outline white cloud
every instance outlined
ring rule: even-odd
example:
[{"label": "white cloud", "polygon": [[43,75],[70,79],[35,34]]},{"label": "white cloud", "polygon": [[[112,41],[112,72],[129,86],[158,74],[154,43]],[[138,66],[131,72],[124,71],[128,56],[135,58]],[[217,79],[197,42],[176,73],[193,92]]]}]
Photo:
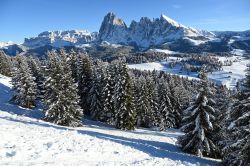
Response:
[{"label": "white cloud", "polygon": [[176,9],[180,9],[182,7],[180,5],[176,4],[172,5],[172,7]]}]

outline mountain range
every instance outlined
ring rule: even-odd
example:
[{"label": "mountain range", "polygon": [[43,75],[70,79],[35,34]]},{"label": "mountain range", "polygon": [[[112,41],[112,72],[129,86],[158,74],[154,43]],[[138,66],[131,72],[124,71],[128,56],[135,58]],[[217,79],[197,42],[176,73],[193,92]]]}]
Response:
[{"label": "mountain range", "polygon": [[154,48],[165,49],[173,51],[193,53],[208,52],[234,52],[238,50],[242,53],[250,53],[250,30],[241,32],[227,31],[216,31],[212,32],[204,30],[200,30],[185,26],[162,14],[159,18],[154,19],[150,19],[147,17],[143,17],[137,22],[133,20],[129,26],[121,19],[117,17],[114,13],[108,13],[103,20],[99,32],[90,32],[86,30],[55,31],[47,31],[40,33],[37,37],[25,38],[23,44],[5,43],[0,43],[0,48],[8,54],[11,55],[15,55],[19,53],[38,52],[49,50],[56,48],[69,47],[83,49],[91,47],[96,47],[104,43],[115,47],[123,45],[124,46],[129,46],[133,47],[135,51],[145,51]]}]

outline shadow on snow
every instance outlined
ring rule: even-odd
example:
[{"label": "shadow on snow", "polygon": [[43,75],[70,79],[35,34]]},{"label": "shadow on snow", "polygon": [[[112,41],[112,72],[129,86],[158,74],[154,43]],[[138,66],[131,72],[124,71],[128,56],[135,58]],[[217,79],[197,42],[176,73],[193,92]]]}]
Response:
[{"label": "shadow on snow", "polygon": [[19,115],[30,117],[38,119],[41,119],[43,116],[43,112],[39,109],[38,108],[32,109],[23,108],[19,106],[9,103],[9,101],[11,98],[13,94],[12,92],[13,92],[10,88],[0,83],[0,110],[6,112]]},{"label": "shadow on snow", "polygon": [[30,121],[30,122],[12,118],[10,117],[0,117],[7,120],[26,124],[30,124],[45,127],[53,128],[61,130],[76,131],[80,134],[87,135],[101,139],[110,141],[124,145],[141,151],[153,157],[164,158],[168,158],[175,161],[179,161],[188,162],[193,164],[197,164],[204,163],[207,165],[219,165],[219,162],[215,161],[212,161],[204,158],[200,158],[195,156],[183,153],[178,147],[178,146],[164,142],[154,141],[145,140],[141,139],[128,138],[121,136],[116,136],[108,134],[98,132],[94,131],[84,131],[84,128],[71,128],[60,126],[54,125],[49,123],[39,122]]}]

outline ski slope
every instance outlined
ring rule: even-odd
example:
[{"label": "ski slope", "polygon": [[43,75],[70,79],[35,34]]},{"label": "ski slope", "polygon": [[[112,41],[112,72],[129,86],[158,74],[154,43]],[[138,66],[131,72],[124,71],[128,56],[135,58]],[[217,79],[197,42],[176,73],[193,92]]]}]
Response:
[{"label": "ski slope", "polygon": [[40,109],[30,110],[21,108],[17,106],[7,103],[12,94],[10,80],[9,78],[0,75],[0,165],[54,165],[58,166],[65,165],[72,165],[76,166],[81,165],[157,165],[161,166],[164,165],[218,165],[221,161],[204,158],[199,158],[195,156],[183,153],[179,148],[176,142],[178,136],[183,134],[177,130],[172,129],[162,132],[151,129],[137,129],[134,131],[124,131],[118,130],[108,125],[102,123],[84,119],[84,126],[76,128],[64,127],[45,122],[41,120],[42,114]]}]

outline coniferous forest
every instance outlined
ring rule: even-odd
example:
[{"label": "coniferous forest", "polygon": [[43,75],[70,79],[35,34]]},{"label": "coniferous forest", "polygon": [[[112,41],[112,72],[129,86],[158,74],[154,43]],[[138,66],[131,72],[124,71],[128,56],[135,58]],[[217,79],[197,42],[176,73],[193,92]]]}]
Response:
[{"label": "coniferous forest", "polygon": [[82,53],[77,53],[72,50],[68,52],[63,49],[59,51],[51,51],[47,53],[47,59],[41,59],[23,56],[10,57],[1,52],[0,55],[0,72],[2,75],[11,76],[12,80],[14,94],[10,102],[26,108],[34,109],[38,103],[42,103],[44,108],[44,115],[43,120],[62,126],[77,127],[82,126],[86,118],[106,123],[122,130],[133,130],[136,128],[155,128],[163,131],[169,128],[173,128],[180,129],[184,134],[178,138],[178,143],[183,151],[200,157],[204,156],[218,159],[222,159],[225,165],[237,165],[244,166],[249,164],[250,158],[250,65],[244,83],[237,91],[231,91],[224,86],[219,86],[209,81],[207,77],[207,70],[201,70],[199,74],[200,80],[193,80],[159,71],[144,71],[133,69],[129,69],[124,59],[120,58],[109,62],[105,62],[99,59],[92,58],[86,54]]}]

